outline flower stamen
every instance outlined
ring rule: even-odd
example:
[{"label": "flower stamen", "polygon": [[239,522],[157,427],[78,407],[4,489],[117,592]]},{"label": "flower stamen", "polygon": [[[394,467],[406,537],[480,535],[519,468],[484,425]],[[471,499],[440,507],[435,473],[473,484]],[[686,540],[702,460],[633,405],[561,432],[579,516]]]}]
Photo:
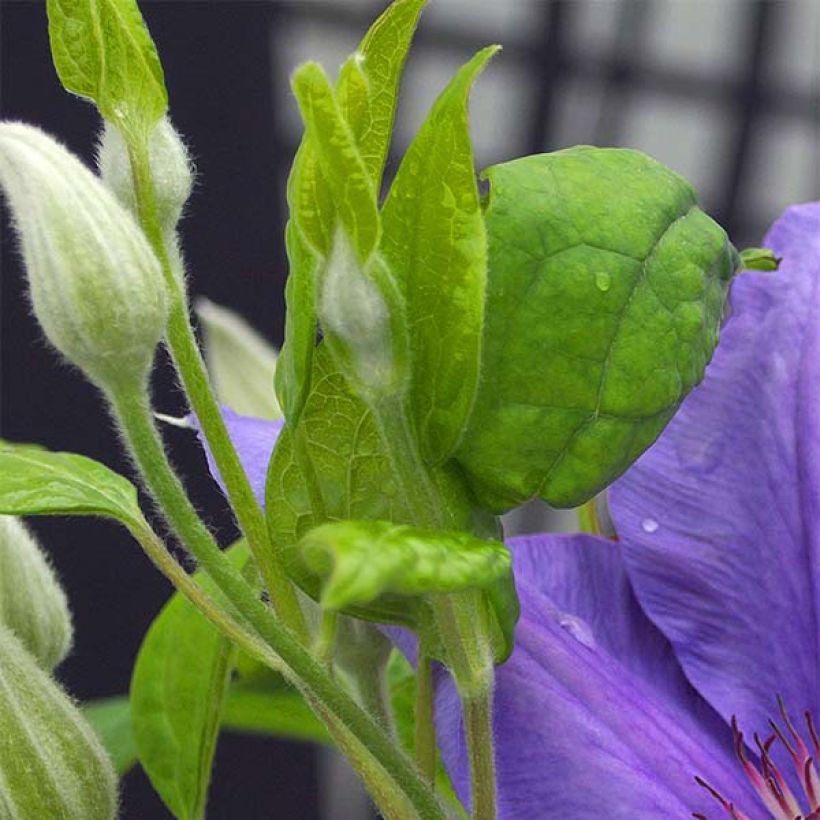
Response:
[{"label": "flower stamen", "polygon": [[[774,719],[768,721],[773,733],[764,740],[755,732],[754,739],[759,755],[760,769],[749,759],[743,734],[738,725],[736,717],[732,717],[731,724],[735,754],[746,776],[770,814],[776,820],[820,820],[820,778],[815,762],[820,753],[820,744],[817,731],[809,711],[803,713],[814,755],[790,719],[782,698],[778,696],[777,701],[785,731]],[[793,792],[771,755],[771,747],[779,739],[793,763],[800,784],[809,804],[809,813],[805,814],[798,799]],[[728,813],[730,817],[744,820],[748,817],[701,777],[695,777],[696,782],[710,793]],[[700,813],[692,816],[705,820],[705,816]]]}]

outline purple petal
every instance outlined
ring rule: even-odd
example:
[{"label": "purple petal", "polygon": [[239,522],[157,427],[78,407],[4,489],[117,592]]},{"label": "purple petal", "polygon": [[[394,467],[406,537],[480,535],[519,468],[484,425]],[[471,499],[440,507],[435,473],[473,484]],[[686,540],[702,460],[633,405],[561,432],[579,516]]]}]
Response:
[{"label": "purple petal", "polygon": [[[270,421],[238,414],[226,407],[221,407],[222,415],[230,436],[249,479],[253,493],[260,505],[265,506],[265,489],[268,465],[277,439],[284,425],[284,420]],[[191,415],[190,419],[195,426],[206,455],[210,472],[225,493],[225,487],[207,442],[202,434],[196,418]]]},{"label": "purple petal", "polygon": [[688,682],[667,639],[645,614],[635,597],[624,565],[621,546],[618,542],[590,535],[544,534],[510,539],[508,544],[512,552],[516,577],[547,597],[558,609],[555,615],[559,623],[582,639],[588,635],[598,649],[608,653],[633,675],[642,680],[661,698],[672,702],[696,717],[717,742],[728,745],[732,740],[726,725]]},{"label": "purple petal", "polygon": [[818,615],[820,608],[820,359],[820,207],[820,203],[790,208],[770,232],[766,244],[784,259],[778,273],[745,273],[732,287],[733,314],[702,385],[693,392],[659,440],[611,490],[610,509],[622,542],[630,579],[643,608],[672,642],[688,678],[726,720],[737,713],[742,729],[764,731],[779,692],[793,713],[819,707],[820,661]]},{"label": "purple petal", "polygon": [[[753,817],[758,817],[754,798],[728,748],[716,743],[699,722],[673,702],[666,701],[607,652],[587,645],[561,626],[549,610],[549,602],[524,581],[519,583],[523,615],[516,632],[516,648],[509,662],[498,669],[495,694],[495,730],[500,819],[507,820],[526,818],[583,819],[685,817],[695,810],[715,815],[716,804],[693,780],[699,774]],[[448,680],[440,687],[437,705],[437,722],[443,755],[461,799],[469,794],[469,778],[459,709],[453,684]]]}]

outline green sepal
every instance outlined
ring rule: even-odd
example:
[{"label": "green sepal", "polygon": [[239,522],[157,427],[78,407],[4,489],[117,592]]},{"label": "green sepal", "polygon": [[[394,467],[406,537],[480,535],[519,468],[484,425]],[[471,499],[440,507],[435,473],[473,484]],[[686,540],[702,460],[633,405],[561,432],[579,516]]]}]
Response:
[{"label": "green sepal", "polygon": [[324,578],[321,603],[325,608],[339,610],[355,605],[364,605],[387,593],[405,596],[419,596],[470,589],[484,589],[493,586],[503,577],[511,577],[511,558],[508,550],[501,542],[481,540],[467,533],[434,531],[378,520],[327,523],[312,530],[299,542],[301,556],[310,571]]},{"label": "green sepal", "polygon": [[155,47],[135,0],[47,0],[47,7],[52,58],[61,83],[68,91],[93,101],[103,117],[121,129],[127,140],[145,141],[151,129],[167,110],[168,100],[161,63]]},{"label": "green sepal", "polygon": [[[144,637],[132,675],[130,694],[133,733],[140,762],[153,786],[163,801],[177,818],[194,820],[204,816],[213,758],[235,653],[233,645],[183,596],[176,594],[161,610]],[[246,542],[240,542],[227,552],[231,563],[238,569],[247,562],[248,552]],[[221,597],[213,582],[200,571],[195,577],[205,592],[218,601]]]},{"label": "green sepal", "polygon": [[113,820],[117,813],[117,783],[111,764],[95,733],[79,710],[9,629],[0,624],[0,818],[67,818],[87,820]]},{"label": "green sepal", "polygon": [[743,249],[739,254],[739,268],[742,270],[752,270],[768,272],[773,272],[778,270],[781,259],[776,256],[773,251],[767,248],[752,248]]},{"label": "green sepal", "polygon": [[484,209],[489,241],[489,272],[480,388],[468,428],[456,454],[483,506],[499,513],[537,495],[556,506],[577,506],[618,477],[657,437],[688,392],[700,381],[717,342],[726,293],[739,259],[724,231],[697,206],[694,190],[681,177],[638,151],[579,147],[550,154],[527,157],[493,167],[484,173],[492,186]]},{"label": "green sepal", "polygon": [[440,462],[453,451],[462,434],[475,397],[479,377],[487,263],[487,247],[469,131],[467,104],[472,83],[499,47],[491,46],[478,53],[457,73],[440,96],[403,159],[383,209],[382,251],[405,297],[413,366],[410,404],[423,452],[428,461]]},{"label": "green sepal", "polygon": [[0,442],[0,514],[21,515],[91,515],[113,518],[128,526],[142,526],[144,520],[138,504],[136,488],[130,481],[96,461],[78,454],[54,452],[36,448],[30,445],[15,445],[8,442]]}]

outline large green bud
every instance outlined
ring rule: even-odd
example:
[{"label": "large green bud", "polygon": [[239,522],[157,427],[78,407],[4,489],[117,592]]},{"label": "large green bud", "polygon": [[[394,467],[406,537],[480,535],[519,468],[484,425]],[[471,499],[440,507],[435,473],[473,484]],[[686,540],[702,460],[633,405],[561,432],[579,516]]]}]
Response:
[{"label": "large green bud", "polygon": [[0,181],[14,218],[27,271],[33,309],[47,337],[59,351],[104,390],[112,390],[123,382],[141,381],[148,374],[157,345],[165,331],[169,308],[166,283],[159,263],[135,219],[93,173],[59,143],[35,127],[17,123],[1,123],[0,128]]},{"label": "large green bud", "polygon": [[483,505],[499,513],[538,495],[555,506],[576,506],[612,482],[654,441],[690,390],[701,380],[716,344],[728,286],[739,260],[724,231],[698,207],[694,190],[682,177],[638,151],[579,147],[551,154],[531,156],[490,168],[485,174],[491,185],[484,211],[489,243],[489,271],[482,358],[482,379],[469,426],[456,455]]},{"label": "large green bud", "polygon": [[10,820],[44,820],[52,818],[64,820],[112,820],[117,814],[116,779],[111,764],[93,730],[77,708],[9,629],[0,624],[0,817]]},{"label": "large green bud", "polygon": [[20,520],[12,516],[0,515],[0,625],[10,628],[45,669],[50,671],[65,658],[71,646],[72,638],[72,625],[66,597],[51,566],[31,534]]}]

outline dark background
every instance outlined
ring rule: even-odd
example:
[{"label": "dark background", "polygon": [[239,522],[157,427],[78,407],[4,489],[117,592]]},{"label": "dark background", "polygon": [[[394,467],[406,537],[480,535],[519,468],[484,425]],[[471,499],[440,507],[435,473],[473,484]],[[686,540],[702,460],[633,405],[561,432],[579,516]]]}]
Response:
[{"label": "dark background", "polygon": [[[488,73],[489,93],[478,90],[474,107],[479,165],[577,142],[638,145],[695,178],[708,208],[740,245],[760,243],[764,229],[790,201],[817,196],[817,85],[790,71],[795,49],[816,60],[820,35],[816,0],[714,0],[724,13],[716,47],[731,52],[731,60],[690,50],[678,54],[663,29],[676,6],[702,0],[510,1],[525,23],[501,23],[477,13],[467,0],[438,0],[424,16],[404,98],[415,113],[457,64],[486,42],[503,41],[506,49]],[[284,179],[299,133],[285,78],[294,61],[318,49],[331,71],[384,4],[376,2],[224,2],[146,2],[142,7],[164,63],[173,120],[191,147],[200,179],[181,227],[193,292],[240,311],[275,343],[281,342],[286,264],[282,243]],[[169,593],[169,587],[120,528],[100,521],[41,519],[31,522],[50,552],[72,601],[76,631],[76,648],[59,672],[64,683],[80,700],[126,692],[140,638]],[[4,212],[0,290],[0,436],[83,453],[128,473],[96,393],[77,372],[57,362],[25,306],[24,281]],[[38,123],[91,163],[98,123],[94,109],[62,91],[50,63],[43,3],[6,0],[0,4],[2,67],[0,102],[3,117]],[[303,745],[225,736],[219,743],[209,818],[316,818],[321,813],[315,752]],[[168,438],[197,503],[226,543],[234,533],[221,497],[205,474],[202,456],[188,434],[170,430]],[[140,772],[124,780],[125,818],[168,817]],[[155,391],[157,408],[171,414],[184,411],[165,360],[159,361]],[[404,146],[417,123],[400,117],[398,147]]]}]

